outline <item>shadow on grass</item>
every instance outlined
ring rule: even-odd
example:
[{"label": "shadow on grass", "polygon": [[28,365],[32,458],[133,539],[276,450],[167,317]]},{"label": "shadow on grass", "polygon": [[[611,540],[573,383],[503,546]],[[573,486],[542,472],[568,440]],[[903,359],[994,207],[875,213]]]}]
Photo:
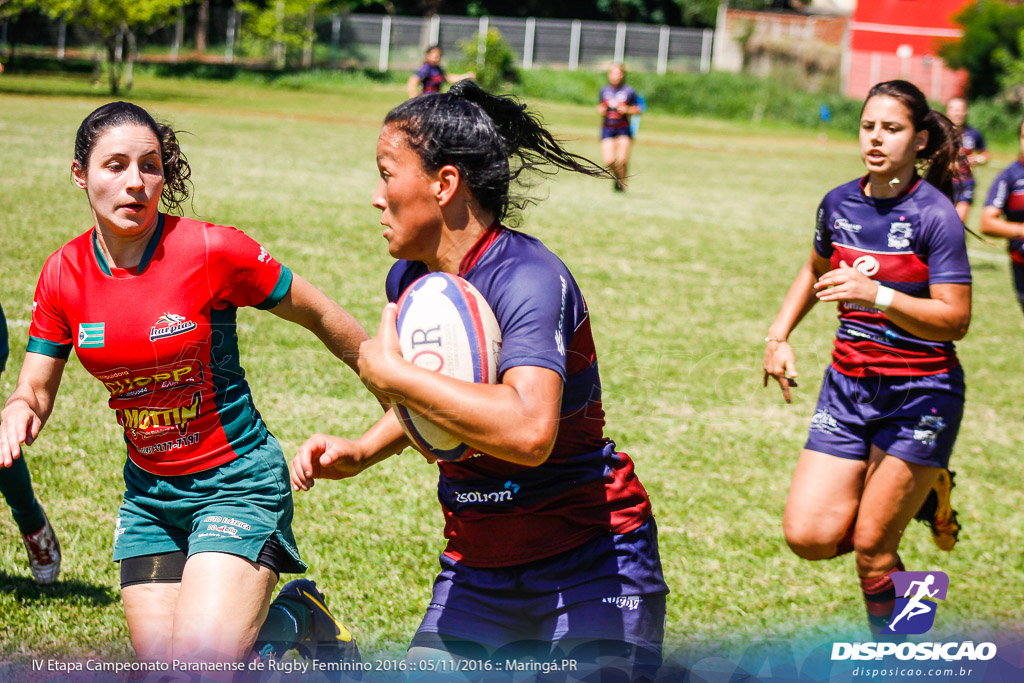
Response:
[{"label": "shadow on grass", "polygon": [[70,600],[77,603],[84,602],[94,606],[105,606],[116,602],[117,597],[108,585],[89,583],[77,580],[58,580],[53,586],[39,586],[28,575],[12,575],[0,570],[0,593],[12,594],[25,601],[39,601]]}]

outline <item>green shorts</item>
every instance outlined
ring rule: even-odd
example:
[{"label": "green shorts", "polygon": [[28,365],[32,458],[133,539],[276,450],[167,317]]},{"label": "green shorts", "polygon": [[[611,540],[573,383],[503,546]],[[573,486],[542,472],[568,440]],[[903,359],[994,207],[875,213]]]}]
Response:
[{"label": "green shorts", "polygon": [[199,473],[177,476],[158,476],[142,470],[129,459],[123,468],[126,490],[115,524],[113,548],[113,561],[139,556],[182,551],[189,556],[201,552],[220,552],[244,557],[255,562],[265,543],[272,538],[287,552],[290,562],[281,571],[301,574],[306,568],[299,555],[291,528],[293,504],[286,462],[277,439],[269,434],[267,440],[255,449],[223,465]]}]

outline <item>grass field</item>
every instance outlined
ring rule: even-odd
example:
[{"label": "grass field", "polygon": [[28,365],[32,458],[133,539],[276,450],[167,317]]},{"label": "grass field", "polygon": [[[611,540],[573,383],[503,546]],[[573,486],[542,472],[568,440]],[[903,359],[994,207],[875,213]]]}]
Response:
[{"label": "grass field", "polygon": [[[521,228],[543,240],[568,263],[589,301],[602,370],[609,436],[633,456],[656,509],[669,587],[668,654],[684,664],[701,653],[737,653],[753,643],[865,639],[863,608],[851,558],[814,564],[798,560],[784,545],[780,521],[790,476],[809,421],[836,324],[832,307],[815,309],[793,337],[802,378],[792,406],[784,405],[777,389],[761,389],[762,340],[791,279],[809,252],[816,204],[828,189],[862,172],[853,137],[821,142],[814,131],[649,115],[644,117],[628,195],[615,195],[608,183],[563,174],[532,191],[544,201],[526,211]],[[377,327],[389,258],[370,199],[377,180],[373,149],[382,116],[402,98],[402,87],[357,80],[339,87],[296,88],[142,78],[131,98],[188,132],[182,144],[192,164],[196,191],[192,215],[245,229],[279,259],[344,305],[371,331]],[[969,384],[968,407],[952,465],[959,473],[955,498],[965,529],[954,553],[938,552],[924,527],[912,524],[901,549],[907,568],[943,570],[952,584],[930,639],[991,631],[1024,638],[1024,495],[1021,484],[1021,320],[1002,247],[969,239],[975,280],[974,322],[960,349]],[[71,359],[55,412],[29,458],[36,489],[61,537],[65,554],[61,580],[53,589],[40,589],[31,581],[16,527],[0,509],[0,659],[18,663],[47,654],[125,658],[131,654],[110,547],[122,487],[123,441],[101,386]],[[297,497],[295,531],[311,572],[369,656],[400,657],[426,606],[442,542],[435,469],[410,451],[345,482],[325,482]],[[9,320],[12,350],[0,393],[10,394],[21,362],[36,277],[46,256],[92,224],[85,198],[68,179],[74,134],[84,116],[108,99],[82,79],[4,75],[0,80],[0,295]],[[289,454],[314,430],[354,436],[373,421],[378,409],[354,376],[302,330],[254,309],[239,313],[242,362],[261,411]],[[593,107],[534,102],[550,125],[581,153],[598,156]],[[1004,148],[980,174],[981,193],[1014,153]]]}]

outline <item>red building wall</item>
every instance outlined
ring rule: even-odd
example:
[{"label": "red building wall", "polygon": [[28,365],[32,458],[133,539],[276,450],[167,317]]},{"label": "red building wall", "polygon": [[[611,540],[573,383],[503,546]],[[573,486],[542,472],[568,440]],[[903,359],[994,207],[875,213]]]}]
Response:
[{"label": "red building wall", "polygon": [[972,0],[859,0],[851,18],[848,56],[845,70],[846,94],[862,98],[876,82],[898,78],[912,81],[934,100],[943,101],[962,92],[966,78],[965,73],[948,70],[937,55],[941,44],[960,37],[960,30],[951,18]]}]

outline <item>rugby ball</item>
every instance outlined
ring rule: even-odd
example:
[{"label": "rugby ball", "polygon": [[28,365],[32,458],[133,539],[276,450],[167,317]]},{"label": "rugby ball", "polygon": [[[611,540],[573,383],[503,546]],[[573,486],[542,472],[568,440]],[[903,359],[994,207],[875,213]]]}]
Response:
[{"label": "rugby ball", "polygon": [[[479,291],[463,278],[447,273],[428,273],[414,282],[398,299],[397,330],[403,357],[417,366],[467,382],[496,384],[501,344],[501,332],[493,312]],[[414,414],[401,404],[396,404],[395,408],[407,435],[419,449],[445,461],[455,461],[470,457],[477,451],[420,415]]]}]

